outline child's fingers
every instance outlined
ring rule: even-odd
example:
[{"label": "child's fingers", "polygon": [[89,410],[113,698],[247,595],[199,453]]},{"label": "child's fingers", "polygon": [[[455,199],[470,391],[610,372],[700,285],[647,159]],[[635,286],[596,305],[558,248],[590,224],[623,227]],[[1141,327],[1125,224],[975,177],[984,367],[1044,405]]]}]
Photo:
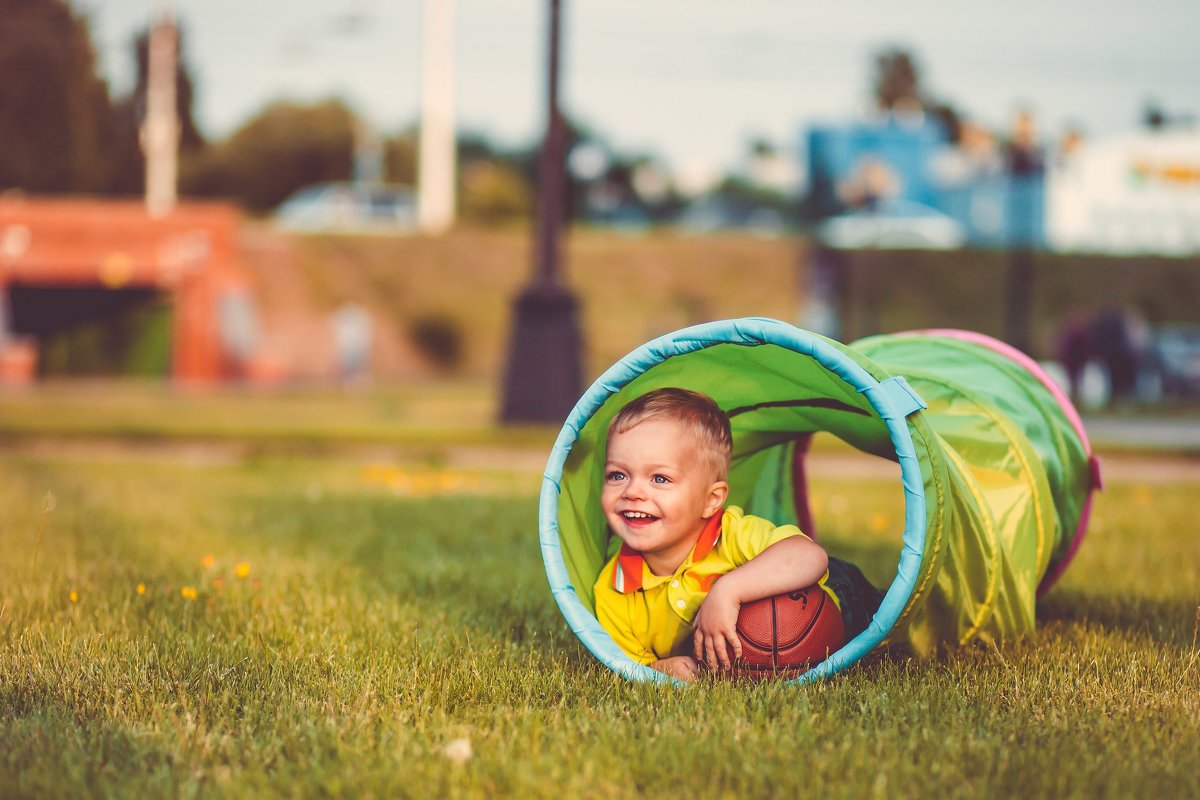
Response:
[{"label": "child's fingers", "polygon": [[729,654],[729,650],[726,639],[724,634],[719,634],[712,637],[714,647],[721,669],[726,670],[730,669],[732,664]]},{"label": "child's fingers", "polygon": [[742,657],[742,644],[739,637],[734,633],[726,633],[726,640],[729,647],[732,651],[735,660],[740,660]]},{"label": "child's fingers", "polygon": [[706,636],[704,645],[706,658],[705,660],[710,669],[717,670],[720,665],[718,658],[715,638]]}]

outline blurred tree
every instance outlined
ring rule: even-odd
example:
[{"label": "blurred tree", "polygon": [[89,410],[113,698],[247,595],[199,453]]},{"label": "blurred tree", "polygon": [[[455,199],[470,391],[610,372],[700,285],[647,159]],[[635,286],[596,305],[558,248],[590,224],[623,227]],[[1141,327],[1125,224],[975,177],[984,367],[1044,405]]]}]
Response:
[{"label": "blurred tree", "polygon": [[496,159],[474,159],[463,163],[461,170],[460,213],[463,221],[487,224],[496,224],[528,219],[532,206],[532,190],[522,173],[512,165]]},{"label": "blurred tree", "polygon": [[272,209],[296,190],[308,185],[328,181],[348,180],[352,176],[354,149],[354,114],[341,100],[331,99],[315,105],[301,105],[284,100],[271,104],[220,144],[202,151],[181,173],[181,185],[185,193],[204,196],[220,196],[234,199],[251,211],[262,212]]},{"label": "blurred tree", "polygon": [[470,132],[459,136],[457,146],[459,165],[459,194],[460,214],[465,221],[489,225],[528,219],[533,207],[533,191],[526,153],[509,151],[495,144],[484,133]]},{"label": "blurred tree", "polygon": [[756,134],[749,139],[748,150],[751,158],[772,158],[778,156],[778,148],[767,137],[760,134]]},{"label": "blurred tree", "polygon": [[416,180],[417,148],[417,130],[414,126],[386,140],[385,145],[384,168],[385,180],[389,182],[415,185]]},{"label": "blurred tree", "polygon": [[106,183],[110,192],[123,195],[140,195],[144,190],[144,157],[140,145],[140,118],[136,110],[133,96],[113,101],[109,123],[108,177]]},{"label": "blurred tree", "polygon": [[950,141],[957,143],[961,140],[962,118],[958,110],[952,103],[931,96],[922,85],[920,72],[915,58],[910,52],[902,48],[892,46],[875,54],[875,70],[872,90],[877,107],[886,111],[926,112],[941,125]]},{"label": "blurred tree", "polygon": [[929,109],[929,113],[941,124],[949,140],[956,144],[961,143],[963,124],[962,117],[956,108],[948,102],[941,101],[933,103]]},{"label": "blurred tree", "polygon": [[874,98],[879,108],[885,110],[920,110],[924,105],[918,69],[911,54],[903,48],[894,47],[882,50],[875,55],[875,75],[873,87]]},{"label": "blurred tree", "polygon": [[754,209],[772,209],[785,218],[795,217],[796,213],[796,201],[786,193],[774,188],[752,181],[741,175],[726,175],[718,185],[710,192],[709,196],[724,199],[732,207],[748,212]]},{"label": "blurred tree", "polygon": [[96,61],[87,21],[73,12],[66,0],[0,0],[0,143],[0,188],[19,188],[36,193],[93,192],[104,190],[108,173],[106,152],[109,136],[110,107],[106,84],[96,75]]}]

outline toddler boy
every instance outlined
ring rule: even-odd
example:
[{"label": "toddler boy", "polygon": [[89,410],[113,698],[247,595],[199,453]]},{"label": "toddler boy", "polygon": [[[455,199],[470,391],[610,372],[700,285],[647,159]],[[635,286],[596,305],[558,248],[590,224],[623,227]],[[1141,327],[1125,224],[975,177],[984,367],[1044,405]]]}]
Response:
[{"label": "toddler boy", "polygon": [[[631,659],[677,678],[691,681],[702,664],[711,669],[729,669],[742,650],[735,628],[742,603],[819,584],[844,613],[849,637],[861,631],[882,598],[853,565],[829,559],[824,550],[793,525],[778,526],[725,504],[729,490],[727,481],[732,445],[729,418],[708,395],[671,387],[644,394],[623,407],[609,427],[601,502],[609,526],[622,543],[619,553],[604,567],[595,585],[597,619]],[[844,595],[853,596],[853,615],[828,583],[831,565],[837,571]]]}]

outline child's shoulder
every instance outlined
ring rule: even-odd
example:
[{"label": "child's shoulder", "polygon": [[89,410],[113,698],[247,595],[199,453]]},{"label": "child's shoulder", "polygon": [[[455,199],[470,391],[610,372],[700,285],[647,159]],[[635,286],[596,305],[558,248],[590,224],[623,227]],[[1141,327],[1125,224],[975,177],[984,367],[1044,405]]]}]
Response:
[{"label": "child's shoulder", "polygon": [[742,507],[730,505],[725,508],[722,524],[722,544],[728,547],[747,547],[753,550],[762,549],[777,541],[794,536],[808,536],[795,524],[777,524],[768,518],[746,513]]},{"label": "child's shoulder", "polygon": [[743,508],[735,505],[727,505],[723,510],[722,527],[727,531],[747,528],[770,527],[776,527],[773,522],[765,518],[751,514],[747,514]]}]

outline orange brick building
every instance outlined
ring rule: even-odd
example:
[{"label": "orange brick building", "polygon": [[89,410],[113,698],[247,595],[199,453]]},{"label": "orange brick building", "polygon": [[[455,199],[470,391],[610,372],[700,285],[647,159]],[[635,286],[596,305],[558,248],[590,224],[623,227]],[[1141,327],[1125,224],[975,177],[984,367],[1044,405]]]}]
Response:
[{"label": "orange brick building", "polygon": [[[162,218],[151,218],[141,202],[86,199],[51,199],[0,196],[0,382],[27,382],[37,374],[38,336],[26,329],[43,330],[55,321],[31,319],[31,313],[53,317],[55,290],[64,298],[82,288],[97,306],[110,293],[159,293],[169,301],[171,312],[170,376],[179,383],[208,383],[242,375],[252,355],[253,304],[249,279],[239,263],[240,212],[228,203],[186,203]],[[21,298],[35,295],[46,299],[36,312],[14,307]]]}]

